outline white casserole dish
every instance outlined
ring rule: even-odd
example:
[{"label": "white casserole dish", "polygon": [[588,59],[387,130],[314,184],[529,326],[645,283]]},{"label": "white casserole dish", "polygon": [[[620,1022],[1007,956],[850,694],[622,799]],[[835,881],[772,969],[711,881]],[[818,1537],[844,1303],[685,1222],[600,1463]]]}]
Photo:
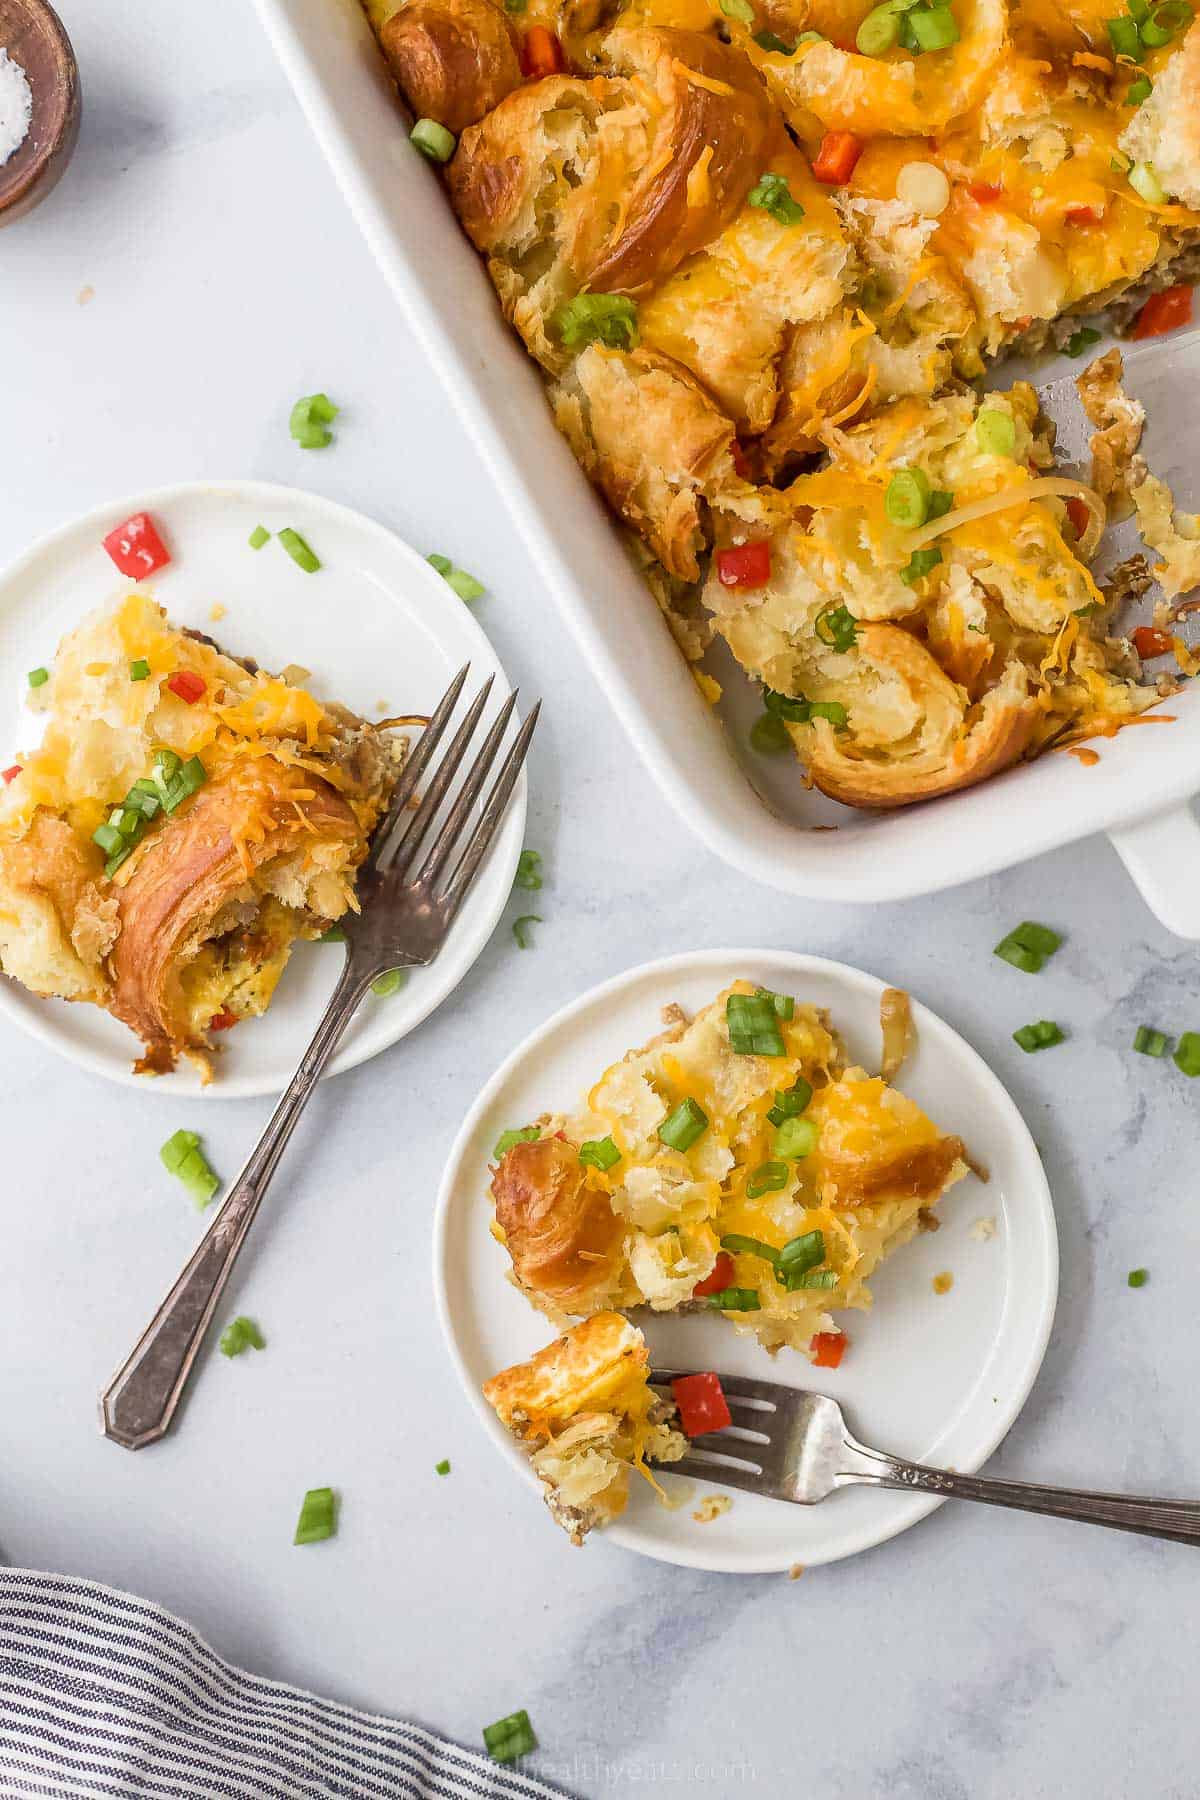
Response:
[{"label": "white casserole dish", "polygon": [[[1166,926],[1183,937],[1200,938],[1200,828],[1187,802],[1200,790],[1200,702],[1190,692],[1169,704],[1177,724],[1127,730],[1100,746],[1102,762],[1089,769],[1067,754],[1052,754],[962,793],[886,815],[858,814],[803,791],[790,758],[785,770],[737,750],[755,708],[748,682],[730,679],[723,710],[744,729],[728,733],[704,701],[600,502],[552,422],[536,369],[504,321],[482,263],[461,232],[435,172],[407,143],[405,115],[358,0],[256,0],[259,15],[368,243],[523,534],[535,565],[567,620],[596,679],[662,791],[710,849],[744,873],[795,895],[857,903],[901,899],[974,879],[1097,831],[1107,831],[1147,901]],[[1176,395],[1189,365],[1200,390],[1200,332],[1171,350],[1169,385]],[[1150,459],[1171,480],[1170,462],[1154,456]]]}]

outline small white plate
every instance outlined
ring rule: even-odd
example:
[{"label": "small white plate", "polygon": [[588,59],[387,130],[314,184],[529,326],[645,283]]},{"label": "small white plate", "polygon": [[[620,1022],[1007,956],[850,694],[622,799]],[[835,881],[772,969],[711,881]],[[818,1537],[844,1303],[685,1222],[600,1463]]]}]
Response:
[{"label": "small white plate", "polygon": [[[129,589],[102,548],[102,536],[131,514],[147,510],[157,518],[171,553],[171,565],[142,585],[175,622],[210,634],[234,655],[254,657],[267,669],[296,664],[311,670],[317,696],[341,701],[367,718],[430,712],[457,668],[470,661],[469,693],[494,672],[496,703],[510,690],[495,653],[467,607],[420,555],[377,522],[320,496],[275,484],[242,481],[179,484],[115,500],[43,537],[0,575],[0,640],[5,646],[0,688],[0,742],[5,760],[37,738],[37,720],[25,707],[28,670],[50,663],[59,640],[90,610]],[[187,1063],[169,1076],[143,1077],[131,1073],[138,1046],[128,1029],[96,1007],[40,999],[0,976],[0,1013],[94,1073],[167,1094],[233,1098],[279,1092],[286,1085],[327,1003],[345,955],[337,946],[298,944],[269,1011],[225,1036],[214,1082],[204,1089]],[[468,971],[493,931],[508,897],[523,841],[527,785],[521,776],[501,830],[442,952],[428,968],[414,969],[398,994],[364,1001],[327,1073],[347,1070],[402,1038],[448,995]],[[259,522],[273,533],[289,525],[309,542],[323,568],[310,575],[295,565],[274,537],[256,553],[246,541]]]},{"label": "small white plate", "polygon": [[[1011,1098],[978,1055],[944,1022],[916,1003],[917,1046],[897,1081],[946,1131],[960,1134],[992,1177],[986,1186],[973,1176],[954,1187],[940,1207],[941,1228],[906,1245],[872,1278],[875,1310],[840,1314],[851,1342],[840,1370],[816,1370],[803,1355],[783,1350],[774,1360],[716,1319],[635,1314],[656,1359],[669,1365],[761,1376],[828,1393],[845,1403],[851,1428],[868,1444],[937,1465],[975,1471],[995,1449],[1018,1414],[1042,1362],[1056,1304],[1058,1253],[1052,1202],[1037,1150]],[[738,976],[827,1008],[852,1055],[870,1069],[879,1066],[879,979],[840,963],[778,950],[712,950],[682,955],[641,966],[595,989],[536,1030],[500,1068],[471,1110],[450,1156],[439,1196],[434,1249],[434,1285],[451,1354],[472,1403],[501,1454],[536,1487],[528,1462],[481,1397],[484,1380],[548,1342],[554,1330],[506,1280],[507,1257],[490,1236],[489,1159],[499,1132],[575,1102],[606,1066],[659,1030],[661,1008],[674,1000],[695,1011]],[[766,1572],[832,1561],[878,1544],[919,1520],[941,1502],[885,1490],[845,1489],[810,1510],[734,1492],[732,1509],[709,1523],[693,1520],[697,1498],[668,1511],[636,1477],[627,1514],[605,1534],[625,1547],[674,1563],[730,1572]],[[985,1241],[970,1230],[979,1218],[995,1219],[995,1235]],[[954,1275],[951,1291],[937,1295],[931,1279],[945,1269]]]}]

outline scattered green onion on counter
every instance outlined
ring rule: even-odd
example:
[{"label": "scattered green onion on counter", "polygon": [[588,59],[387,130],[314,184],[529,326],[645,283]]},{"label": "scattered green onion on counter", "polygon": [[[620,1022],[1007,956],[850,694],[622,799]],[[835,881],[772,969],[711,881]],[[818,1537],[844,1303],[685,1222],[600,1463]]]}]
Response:
[{"label": "scattered green onion on counter", "polygon": [[534,946],[529,928],[535,923],[543,922],[539,915],[522,915],[513,922],[512,933],[518,949],[525,950]]},{"label": "scattered green onion on counter", "polygon": [[451,1471],[451,1464],[449,1459],[441,1459],[435,1466],[435,1473],[440,1476],[447,1476]]},{"label": "scattered green onion on counter", "polygon": [[513,1762],[537,1748],[537,1741],[531,1726],[527,1711],[523,1709],[484,1728],[482,1733],[484,1744],[492,1760],[504,1763]]},{"label": "scattered green onion on counter", "polygon": [[31,689],[36,689],[47,683],[50,677],[49,671],[43,666],[28,672],[28,684]]},{"label": "scattered green onion on counter", "polygon": [[287,553],[298,566],[307,573],[317,572],[322,566],[318,558],[301,535],[292,528],[286,526],[278,534],[279,541]]},{"label": "scattered green onion on counter", "polygon": [[660,1140],[677,1151],[685,1152],[701,1137],[708,1127],[708,1117],[693,1098],[687,1097],[667,1115],[657,1128],[657,1134]]},{"label": "scattered green onion on counter", "polygon": [[222,1332],[219,1341],[220,1352],[227,1357],[235,1357],[251,1347],[257,1350],[265,1349],[265,1340],[255,1322],[245,1316],[238,1316]]},{"label": "scattered green onion on counter", "polygon": [[292,407],[289,419],[289,433],[302,449],[317,449],[325,447],[333,440],[328,427],[336,418],[340,410],[323,392],[299,398]]},{"label": "scattered green onion on counter", "polygon": [[1131,1288],[1141,1288],[1147,1284],[1149,1277],[1149,1271],[1143,1267],[1129,1272],[1127,1279],[1127,1285]]},{"label": "scattered green onion on counter", "polygon": [[336,1534],[336,1513],[334,1491],[328,1487],[309,1490],[305,1493],[293,1541],[295,1545],[304,1545],[329,1539]]},{"label": "scattered green onion on counter", "polygon": [[254,528],[247,541],[250,547],[255,550],[259,550],[269,541],[271,534],[265,527],[260,524]]},{"label": "scattered green onion on counter", "polygon": [[1182,1073],[1192,1078],[1200,1076],[1200,1033],[1189,1031],[1180,1036],[1173,1060]]},{"label": "scattered green onion on counter", "polygon": [[439,553],[431,553],[426,557],[428,562],[462,600],[469,602],[479,598],[486,592],[485,586],[470,574],[454,565],[450,559]]},{"label": "scattered green onion on counter", "polygon": [[443,164],[449,161],[455,152],[457,140],[452,132],[439,122],[427,117],[417,120],[410,133],[410,141],[417,150],[430,161]]},{"label": "scattered green onion on counter", "polygon": [[514,886],[530,891],[540,890],[543,885],[542,858],[541,853],[528,848],[522,850],[519,857],[517,870],[514,879]]},{"label": "scattered green onion on counter", "polygon": [[1048,958],[1056,952],[1063,941],[1061,935],[1047,927],[1032,921],[1024,921],[1005,936],[994,948],[994,954],[1024,972],[1031,973],[1040,972]]},{"label": "scattered green onion on counter", "polygon": [[1020,1027],[1012,1034],[1015,1042],[1027,1053],[1032,1053],[1058,1044],[1065,1041],[1065,1035],[1056,1022],[1044,1020]]},{"label": "scattered green onion on counter", "polygon": [[208,1163],[200,1146],[200,1134],[180,1128],[160,1148],[160,1160],[168,1172],[180,1179],[189,1190],[198,1209],[203,1210],[211,1201],[221,1186],[220,1180]]},{"label": "scattered green onion on counter", "polygon": [[1161,1058],[1167,1049],[1169,1038],[1159,1030],[1144,1025],[1137,1028],[1132,1047],[1136,1052],[1156,1058]]}]

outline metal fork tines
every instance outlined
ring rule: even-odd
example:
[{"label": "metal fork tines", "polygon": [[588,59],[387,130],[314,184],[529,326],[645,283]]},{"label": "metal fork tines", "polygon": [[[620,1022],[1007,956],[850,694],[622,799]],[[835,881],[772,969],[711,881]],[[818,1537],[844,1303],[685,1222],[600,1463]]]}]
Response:
[{"label": "metal fork tines", "polygon": [[[732,1425],[692,1440],[683,1459],[658,1465],[667,1473],[678,1473],[774,1499],[808,1505],[818,1503],[843,1486],[860,1485],[897,1489],[935,1498],[961,1498],[1200,1545],[1200,1502],[1104,1493],[998,1479],[936,1468],[867,1447],[851,1434],[839,1404],[829,1396],[758,1379],[719,1376],[731,1416]],[[649,1377],[653,1385],[667,1387],[685,1371],[654,1369]]]},{"label": "metal fork tines", "polygon": [[[541,707],[535,705],[518,729],[498,768],[494,768],[516,708],[515,692],[501,707],[469,766],[465,760],[490,698],[494,679],[486,680],[444,751],[438,755],[469,676],[469,664],[456,674],[408,758],[357,882],[361,911],[341,920],[348,946],[343,970],[325,1013],[269,1123],[198,1246],[131,1353],[101,1398],[104,1434],[126,1447],[137,1449],[164,1436],[259,1205],[304,1106],[372,981],[389,970],[430,962],[439,951],[497,833],[523,766]],[[428,771],[428,785],[418,799],[418,786]],[[488,777],[493,776],[486,799],[479,805]]]}]

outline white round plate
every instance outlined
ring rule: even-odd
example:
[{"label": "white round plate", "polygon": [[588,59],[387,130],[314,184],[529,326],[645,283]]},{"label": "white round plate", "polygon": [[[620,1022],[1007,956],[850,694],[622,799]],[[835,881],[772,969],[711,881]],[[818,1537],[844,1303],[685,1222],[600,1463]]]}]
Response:
[{"label": "white round plate", "polygon": [[[367,718],[430,712],[457,668],[470,661],[469,692],[494,672],[496,700],[510,691],[497,657],[468,608],[421,556],[376,521],[319,496],[276,484],[242,481],[180,484],[117,499],[45,536],[0,575],[0,639],[5,647],[0,683],[0,746],[13,753],[36,739],[36,719],[24,706],[28,670],[50,663],[59,639],[89,611],[128,590],[100,542],[117,523],[143,509],[155,515],[171,552],[172,563],[142,585],[175,622],[210,634],[234,655],[253,657],[268,669],[297,664],[313,671],[312,688],[322,698],[339,700]],[[232,1098],[280,1092],[290,1077],[332,992],[345,953],[336,946],[298,944],[270,1010],[225,1036],[212,1085],[204,1089],[187,1063],[169,1076],[138,1077],[131,1070],[139,1047],[126,1028],[96,1007],[39,999],[0,977],[0,1013],[93,1072],[166,1094]],[[444,949],[428,968],[414,970],[398,994],[364,1001],[327,1072],[348,1070],[403,1037],[453,990],[481,952],[507,902],[523,839],[527,789],[522,775],[501,829]],[[256,553],[246,541],[259,522],[273,534],[290,525],[309,542],[323,567],[311,575],[294,564],[275,537]]]},{"label": "white round plate", "polygon": [[[942,1227],[903,1246],[873,1277],[874,1310],[840,1314],[851,1341],[841,1368],[817,1370],[803,1355],[783,1350],[774,1358],[715,1318],[635,1314],[659,1363],[764,1377],[831,1394],[845,1405],[851,1429],[870,1445],[969,1472],[984,1462],[1013,1424],[1041,1364],[1055,1310],[1058,1258],[1052,1203],[1039,1156],[1013,1101],[979,1056],[943,1020],[914,1003],[918,1043],[897,1081],[946,1131],[960,1134],[991,1176],[986,1186],[972,1175],[953,1188],[939,1207]],[[450,1351],[472,1404],[500,1452],[536,1488],[525,1457],[481,1397],[483,1381],[551,1340],[553,1329],[506,1280],[507,1257],[490,1235],[489,1159],[500,1131],[573,1104],[609,1064],[660,1030],[660,1011],[673,1000],[693,1012],[738,976],[828,1009],[853,1058],[874,1069],[880,1056],[879,998],[885,984],[869,974],[823,958],[772,950],[713,950],[680,955],[634,969],[593,990],[535,1031],[500,1068],[470,1112],[449,1159],[439,1198],[434,1249],[434,1285]],[[623,1546],[673,1563],[729,1572],[766,1572],[833,1561],[880,1543],[919,1520],[941,1502],[900,1492],[847,1488],[811,1509],[731,1491],[732,1509],[707,1523],[692,1518],[705,1483],[684,1506],[668,1511],[635,1476],[628,1511],[605,1535]],[[932,1276],[948,1269],[955,1279],[948,1294],[934,1293]],[[980,1218],[995,1219],[995,1235],[985,1240],[971,1229]]]}]

